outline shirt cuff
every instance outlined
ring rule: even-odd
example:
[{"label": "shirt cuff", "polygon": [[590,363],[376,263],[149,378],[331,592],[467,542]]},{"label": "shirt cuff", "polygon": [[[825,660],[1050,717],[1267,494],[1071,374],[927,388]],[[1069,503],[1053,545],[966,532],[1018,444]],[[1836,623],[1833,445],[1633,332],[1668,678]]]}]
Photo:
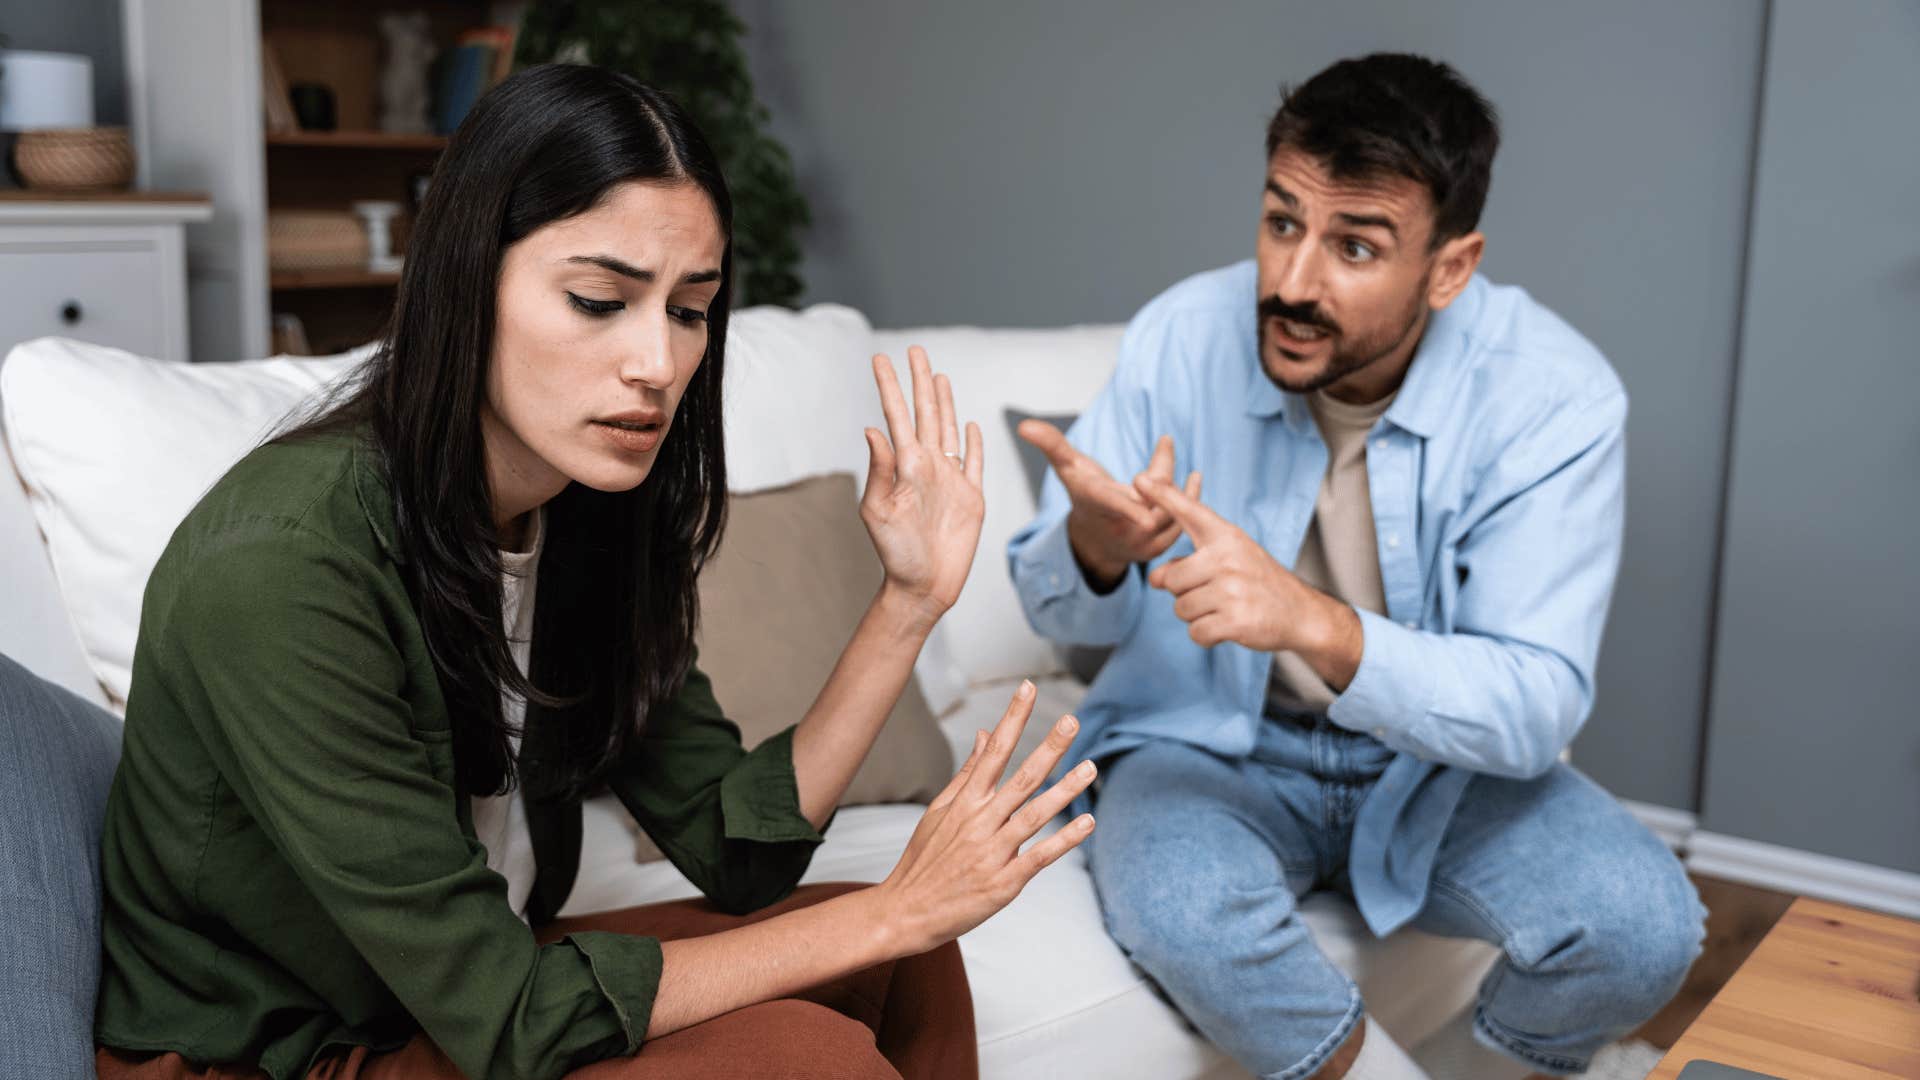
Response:
[{"label": "shirt cuff", "polygon": [[644,1040],[663,970],[663,955],[659,941],[655,938],[600,931],[581,931],[562,938],[585,957],[600,991],[616,1012],[626,1043],[623,1053],[632,1055]]},{"label": "shirt cuff", "polygon": [[1066,606],[1050,613],[1049,622],[1067,631],[1067,641],[1080,644],[1113,644],[1112,634],[1101,631],[1128,625],[1143,588],[1137,567],[1129,566],[1116,586],[1105,595],[1094,592],[1071,549],[1065,514],[1029,538],[1014,561],[1019,590],[1030,598],[1031,608],[1036,614],[1061,604]]},{"label": "shirt cuff", "polygon": [[804,841],[819,845],[825,838],[800,811],[791,745],[794,728],[790,726],[761,743],[735,764],[721,781],[720,796],[724,834],[727,838],[766,842]]},{"label": "shirt cuff", "polygon": [[1356,608],[1363,629],[1363,653],[1354,678],[1326,711],[1330,720],[1346,729],[1369,734],[1394,749],[1417,753],[1411,737],[1430,711],[1438,675],[1423,632],[1405,627],[1376,613]]}]

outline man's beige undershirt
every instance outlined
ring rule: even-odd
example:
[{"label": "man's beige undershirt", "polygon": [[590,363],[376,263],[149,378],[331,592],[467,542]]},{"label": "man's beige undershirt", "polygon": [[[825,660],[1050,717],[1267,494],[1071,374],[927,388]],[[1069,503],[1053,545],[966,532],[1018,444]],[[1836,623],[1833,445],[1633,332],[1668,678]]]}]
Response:
[{"label": "man's beige undershirt", "polygon": [[[1310,585],[1358,609],[1387,614],[1378,556],[1366,461],[1367,435],[1393,402],[1394,394],[1365,405],[1346,404],[1319,392],[1306,398],[1329,452],[1328,467],[1317,496],[1315,510],[1293,568],[1296,575]],[[1297,653],[1276,652],[1268,689],[1268,709],[1324,712],[1338,695]]]}]

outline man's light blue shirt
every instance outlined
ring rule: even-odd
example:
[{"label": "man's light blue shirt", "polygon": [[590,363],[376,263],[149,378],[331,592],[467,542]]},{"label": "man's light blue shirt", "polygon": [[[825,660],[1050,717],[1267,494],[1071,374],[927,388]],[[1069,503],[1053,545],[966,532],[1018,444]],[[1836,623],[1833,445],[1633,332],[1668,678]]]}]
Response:
[{"label": "man's light blue shirt", "polygon": [[[1367,438],[1366,462],[1387,615],[1359,610],[1365,640],[1359,671],[1326,712],[1332,723],[1371,735],[1396,753],[1357,815],[1349,861],[1356,902],[1371,928],[1383,936],[1407,922],[1423,906],[1433,859],[1451,814],[1473,772],[1530,778],[1551,768],[1591,710],[1596,659],[1623,538],[1626,393],[1596,347],[1519,288],[1493,285],[1477,275],[1454,303],[1432,316],[1398,396]],[[1249,261],[1190,277],[1149,303],[1129,325],[1111,381],[1067,433],[1071,442],[1123,483],[1145,468],[1159,435],[1174,437],[1177,478],[1201,470],[1205,502],[1291,568],[1311,520],[1328,455],[1305,398],[1277,388],[1258,359],[1255,266]],[[1066,530],[1068,494],[1050,470],[1036,518],[1008,546],[1013,578],[1032,626],[1056,642],[1117,646],[1081,706],[1082,732],[1066,762],[1110,756],[1155,739],[1178,739],[1235,760],[1251,753],[1263,714],[1272,655],[1229,642],[1205,650],[1192,641],[1167,592],[1148,587],[1138,567],[1106,596],[1092,592],[1071,553]],[[1156,564],[1192,553],[1184,535]]]}]

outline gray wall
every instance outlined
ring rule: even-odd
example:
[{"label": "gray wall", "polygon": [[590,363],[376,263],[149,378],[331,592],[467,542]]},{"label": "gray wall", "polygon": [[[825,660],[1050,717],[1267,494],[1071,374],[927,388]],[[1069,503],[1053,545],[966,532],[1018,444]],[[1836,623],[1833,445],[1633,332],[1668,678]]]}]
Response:
[{"label": "gray wall", "polygon": [[120,0],[0,0],[0,33],[6,36],[8,48],[77,53],[89,56],[93,62],[96,124],[107,126],[127,123],[125,77],[122,49]]},{"label": "gray wall", "polygon": [[791,151],[819,220],[807,244],[810,297],[853,303],[880,326],[965,322],[1004,326],[1121,320],[1178,277],[1251,254],[1262,175],[1262,131],[1282,81],[1299,82],[1337,58],[1382,49],[1418,50],[1455,63],[1503,112],[1505,137],[1484,222],[1489,276],[1525,286],[1597,342],[1621,372],[1632,395],[1627,553],[1602,662],[1597,712],[1574,752],[1581,765],[1623,796],[1686,809],[1695,807],[1712,595],[1764,13],[1761,3],[1542,5],[1524,0],[1317,3],[1127,0],[902,4],[872,0],[735,0],[747,23],[756,85]]},{"label": "gray wall", "polygon": [[1920,98],[1920,4],[1891,2],[1834,4],[1779,0],[1771,28],[1727,518],[1727,537],[1702,824],[1712,830],[1920,873],[1920,712],[1913,673],[1920,638],[1920,543],[1920,239],[1920,148],[1912,110]]}]

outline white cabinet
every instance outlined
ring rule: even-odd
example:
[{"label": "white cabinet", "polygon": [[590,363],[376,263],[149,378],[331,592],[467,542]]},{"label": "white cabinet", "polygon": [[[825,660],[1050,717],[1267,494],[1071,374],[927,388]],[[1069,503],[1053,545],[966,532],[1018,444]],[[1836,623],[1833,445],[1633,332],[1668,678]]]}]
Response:
[{"label": "white cabinet", "polygon": [[0,200],[0,356],[18,342],[50,334],[123,348],[139,354],[180,361],[189,360],[183,227],[187,222],[207,220],[212,214],[206,202],[185,196],[178,201],[32,200],[28,192]]}]

